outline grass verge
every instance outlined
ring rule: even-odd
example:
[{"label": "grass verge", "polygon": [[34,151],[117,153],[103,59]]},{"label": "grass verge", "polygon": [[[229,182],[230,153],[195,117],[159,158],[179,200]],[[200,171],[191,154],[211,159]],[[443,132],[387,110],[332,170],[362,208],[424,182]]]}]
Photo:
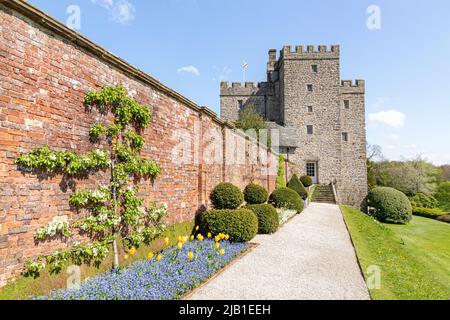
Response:
[{"label": "grass verge", "polygon": [[341,205],[341,210],[352,238],[362,270],[367,280],[373,275],[367,272],[370,266],[378,266],[381,270],[381,287],[377,289],[369,289],[373,300],[446,300],[450,298],[450,225],[429,219],[418,217],[414,217],[410,225],[388,225],[377,222],[372,218],[353,208]]}]

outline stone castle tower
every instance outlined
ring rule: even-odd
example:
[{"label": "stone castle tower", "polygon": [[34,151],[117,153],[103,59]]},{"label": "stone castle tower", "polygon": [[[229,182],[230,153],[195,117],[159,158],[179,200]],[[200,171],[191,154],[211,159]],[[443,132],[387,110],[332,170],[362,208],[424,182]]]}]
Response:
[{"label": "stone castle tower", "polygon": [[220,90],[221,104],[221,117],[226,120],[236,121],[241,110],[247,105],[253,105],[258,113],[266,119],[271,129],[278,129],[280,153],[285,154],[288,159],[300,166],[301,174],[311,176],[316,183],[321,184],[335,183],[339,203],[345,203],[358,206],[363,205],[367,192],[366,142],[365,119],[365,84],[364,80],[348,81],[340,81],[340,46],[334,45],[329,49],[325,46],[309,46],[305,49],[301,46],[296,46],[294,50],[289,46],[284,46],[278,58],[276,50],[270,49],[267,70],[267,81],[255,84],[251,82],[241,83],[233,82],[231,86],[226,82],[222,82]]}]

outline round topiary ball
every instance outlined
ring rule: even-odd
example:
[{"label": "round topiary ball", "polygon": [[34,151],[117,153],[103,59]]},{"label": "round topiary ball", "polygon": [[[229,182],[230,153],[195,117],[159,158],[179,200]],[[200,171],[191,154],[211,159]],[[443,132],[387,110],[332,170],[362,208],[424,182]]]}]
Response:
[{"label": "round topiary ball", "polygon": [[253,183],[250,184],[245,187],[244,192],[244,198],[247,203],[251,205],[256,204],[263,204],[267,202],[268,198],[268,194],[267,190],[263,187]]},{"label": "round topiary ball", "polygon": [[235,209],[241,206],[244,200],[243,194],[239,188],[234,185],[230,183],[220,183],[213,189],[210,195],[210,199],[213,205],[217,209]]},{"label": "round topiary ball", "polygon": [[307,176],[302,176],[300,179],[301,183],[302,181],[303,186],[307,188],[313,185],[313,182],[311,177]]},{"label": "round topiary ball", "polygon": [[395,189],[386,187],[377,187],[369,192],[368,201],[368,206],[374,208],[373,216],[379,221],[384,222],[402,224],[407,224],[412,218],[412,207],[409,200],[405,194]]},{"label": "round topiary ball", "polygon": [[293,210],[297,210],[300,213],[304,208],[304,204],[302,199],[297,192],[291,189],[286,187],[276,189],[270,196],[269,199],[269,203],[274,205],[277,208],[281,208]]},{"label": "round topiary ball", "polygon": [[248,209],[254,212],[258,219],[258,234],[271,234],[276,232],[279,226],[279,220],[278,213],[272,205],[266,204],[256,204],[254,205],[250,205],[246,207]]},{"label": "round topiary ball", "polygon": [[248,209],[240,208],[242,209],[230,210],[229,209],[223,210],[215,210],[205,211],[200,218],[199,225],[203,234],[209,232],[213,235],[217,235],[220,233],[228,234],[230,236],[229,240],[233,242],[248,242],[256,236],[258,229],[258,219],[254,212]]},{"label": "round topiary ball", "polygon": [[308,197],[308,193],[307,191],[298,177],[294,174],[288,183],[288,188],[289,188],[297,192],[303,200],[306,200]]}]

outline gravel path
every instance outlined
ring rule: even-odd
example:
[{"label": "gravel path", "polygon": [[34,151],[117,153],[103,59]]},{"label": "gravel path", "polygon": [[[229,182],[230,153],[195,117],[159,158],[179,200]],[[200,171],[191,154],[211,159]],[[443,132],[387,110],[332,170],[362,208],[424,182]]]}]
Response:
[{"label": "gravel path", "polygon": [[216,300],[250,300],[254,299],[273,300],[321,300],[370,299],[368,291],[358,265],[356,256],[339,207],[335,205],[312,203],[302,214],[297,216],[281,228],[276,234],[267,236],[258,236],[252,241],[260,245],[250,252],[208,283],[196,290],[190,299],[197,300],[211,299]]}]

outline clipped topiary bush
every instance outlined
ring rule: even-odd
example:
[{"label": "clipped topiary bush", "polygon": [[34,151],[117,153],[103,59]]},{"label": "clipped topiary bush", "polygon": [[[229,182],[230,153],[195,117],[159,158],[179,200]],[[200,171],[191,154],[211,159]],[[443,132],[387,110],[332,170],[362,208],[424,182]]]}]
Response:
[{"label": "clipped topiary bush", "polygon": [[302,181],[303,186],[307,188],[313,185],[313,182],[311,177],[307,176],[302,176],[300,179],[301,183]]},{"label": "clipped topiary bush", "polygon": [[291,189],[286,187],[276,189],[270,196],[269,199],[269,203],[273,204],[277,208],[282,208],[294,210],[297,210],[299,213],[303,211],[304,205],[302,199],[297,192]]},{"label": "clipped topiary bush", "polygon": [[243,194],[239,188],[234,185],[230,183],[220,183],[213,189],[210,195],[210,199],[213,205],[217,209],[235,209],[241,206],[244,200]]},{"label": "clipped topiary bush", "polygon": [[278,213],[272,205],[266,204],[257,204],[253,205],[250,205],[246,207],[255,213],[258,219],[258,234],[271,234],[276,232],[279,226],[279,220]]},{"label": "clipped topiary bush", "polygon": [[268,194],[267,190],[263,187],[259,185],[252,183],[248,185],[247,185],[245,189],[244,190],[244,198],[248,205],[249,204],[263,204],[267,202],[268,198]]},{"label": "clipped topiary bush", "polygon": [[405,194],[395,189],[386,187],[377,187],[369,192],[368,203],[370,207],[374,208],[373,214],[376,219],[382,222],[387,222],[401,224],[407,224],[412,218],[412,206]]},{"label": "clipped topiary bush", "polygon": [[298,177],[294,174],[290,180],[287,187],[297,192],[302,199],[305,200],[308,198],[308,193],[307,191]]},{"label": "clipped topiary bush", "polygon": [[201,231],[205,234],[209,232],[213,235],[216,235],[220,233],[228,234],[230,237],[230,241],[235,242],[248,242],[256,236],[258,229],[258,219],[255,213],[249,209],[241,208],[242,209],[230,210],[229,209],[223,210],[214,210],[206,211],[200,218],[199,225]]},{"label": "clipped topiary bush", "polygon": [[411,205],[414,207],[427,208],[431,209],[436,208],[440,205],[438,201],[434,196],[428,195],[422,193],[418,193],[413,197],[410,198]]}]

